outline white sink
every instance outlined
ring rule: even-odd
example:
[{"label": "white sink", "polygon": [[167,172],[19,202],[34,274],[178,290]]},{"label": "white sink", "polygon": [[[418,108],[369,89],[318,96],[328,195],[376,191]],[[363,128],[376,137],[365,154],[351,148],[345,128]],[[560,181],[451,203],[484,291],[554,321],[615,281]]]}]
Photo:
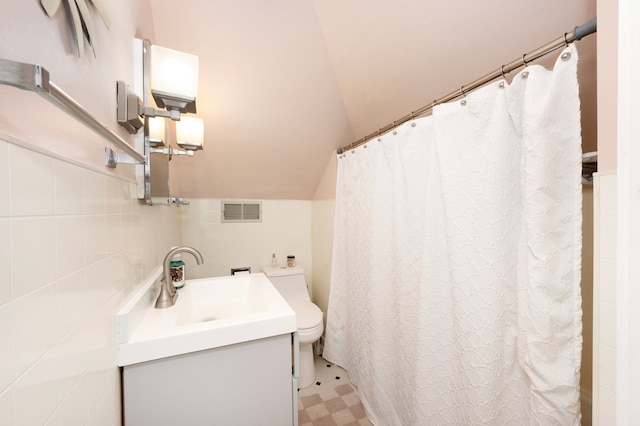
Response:
[{"label": "white sink", "polygon": [[289,333],[296,332],[296,315],[263,273],[233,276],[187,280],[184,287],[178,291],[179,296],[174,306],[163,309],[154,308],[155,299],[159,293],[159,281],[162,271],[159,267],[151,277],[138,291],[131,295],[118,315],[118,365],[123,366],[178,355]]},{"label": "white sink", "polygon": [[179,292],[180,308],[176,325],[180,326],[202,322],[235,320],[240,317],[252,317],[267,314],[269,310],[269,297],[272,293],[271,288],[258,278],[257,274],[240,277],[190,280]]}]

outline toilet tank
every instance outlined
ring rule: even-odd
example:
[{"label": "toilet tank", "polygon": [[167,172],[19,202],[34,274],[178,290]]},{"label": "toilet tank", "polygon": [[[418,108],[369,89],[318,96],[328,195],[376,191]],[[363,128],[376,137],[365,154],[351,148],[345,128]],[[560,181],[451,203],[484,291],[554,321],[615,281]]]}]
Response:
[{"label": "toilet tank", "polygon": [[299,267],[263,267],[263,272],[272,283],[274,286],[286,300],[295,299],[299,299],[310,300],[303,269]]}]

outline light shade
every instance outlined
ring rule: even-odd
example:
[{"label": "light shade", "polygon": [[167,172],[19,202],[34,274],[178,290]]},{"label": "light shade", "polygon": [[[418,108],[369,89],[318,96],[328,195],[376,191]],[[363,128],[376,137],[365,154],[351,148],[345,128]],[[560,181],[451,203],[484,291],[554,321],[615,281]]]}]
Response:
[{"label": "light shade", "polygon": [[180,120],[176,122],[176,142],[181,147],[188,150],[197,150],[203,148],[204,130],[203,120],[201,118],[188,116],[182,116]]},{"label": "light shade", "polygon": [[165,141],[165,137],[166,129],[165,119],[161,117],[149,117],[149,142],[151,146],[163,146]]},{"label": "light shade", "polygon": [[151,91],[158,107],[170,110],[178,110],[183,113],[196,113],[195,103],[197,93],[199,61],[197,56],[190,54],[159,46],[151,45]]}]

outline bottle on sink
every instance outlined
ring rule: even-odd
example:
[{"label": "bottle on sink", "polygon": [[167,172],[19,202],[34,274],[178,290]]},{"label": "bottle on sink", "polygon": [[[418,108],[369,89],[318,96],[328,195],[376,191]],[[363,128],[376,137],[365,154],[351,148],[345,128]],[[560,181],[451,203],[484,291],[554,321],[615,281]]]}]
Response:
[{"label": "bottle on sink", "polygon": [[170,263],[170,273],[173,285],[177,289],[181,289],[185,284],[185,264],[182,260],[180,254],[176,254],[173,258]]}]

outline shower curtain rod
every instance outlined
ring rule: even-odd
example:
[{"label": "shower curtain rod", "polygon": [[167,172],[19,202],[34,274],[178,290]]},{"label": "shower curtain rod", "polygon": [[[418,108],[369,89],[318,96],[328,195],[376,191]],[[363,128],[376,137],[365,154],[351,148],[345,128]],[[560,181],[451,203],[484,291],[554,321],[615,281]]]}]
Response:
[{"label": "shower curtain rod", "polygon": [[346,151],[351,150],[365,143],[370,139],[380,135],[428,112],[432,110],[436,105],[448,102],[457,98],[497,78],[506,76],[505,75],[558,49],[567,46],[575,41],[579,41],[584,37],[596,32],[597,28],[597,18],[595,17],[583,25],[575,27],[571,32],[566,33],[561,37],[540,47],[529,53],[522,55],[522,57],[514,60],[494,71],[481,77],[470,83],[462,86],[458,89],[407,115],[348,145],[338,149],[337,153],[342,154]]}]

